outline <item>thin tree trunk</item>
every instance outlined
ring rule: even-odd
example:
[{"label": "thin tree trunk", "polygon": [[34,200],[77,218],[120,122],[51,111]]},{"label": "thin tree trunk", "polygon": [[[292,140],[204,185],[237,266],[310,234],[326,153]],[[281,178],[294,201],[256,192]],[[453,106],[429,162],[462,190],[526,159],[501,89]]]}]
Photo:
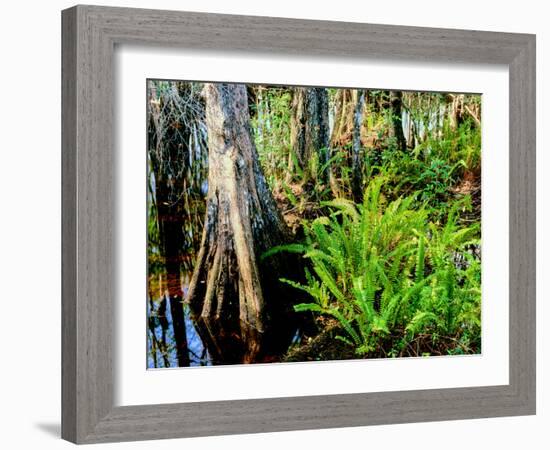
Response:
[{"label": "thin tree trunk", "polygon": [[317,174],[311,174],[315,176],[319,175],[320,179],[325,184],[328,180],[328,169],[327,164],[329,160],[329,138],[328,95],[326,88],[313,88],[308,90],[308,112],[307,119],[309,132],[306,137],[306,144],[308,148],[307,152],[311,155],[317,153],[319,164],[326,167]]},{"label": "thin tree trunk", "polygon": [[459,94],[448,94],[446,98],[447,103],[450,107],[450,112],[449,110],[448,115],[450,122],[450,128],[455,131],[463,122],[463,95]]},{"label": "thin tree trunk", "polygon": [[[352,89],[339,89],[336,94],[335,100],[335,111],[334,124],[329,144],[330,148],[330,157],[332,158],[338,152],[342,151],[345,146],[351,141],[353,133],[353,125],[354,103]],[[341,187],[338,181],[340,174],[339,168],[332,163],[329,168],[329,180],[332,193],[336,197],[342,196]]]},{"label": "thin tree trunk", "polygon": [[403,93],[400,91],[391,91],[390,94],[391,109],[392,121],[392,126],[390,136],[395,138],[398,149],[402,151],[406,151],[407,146],[406,141],[403,130],[402,117],[402,99]]},{"label": "thin tree trunk", "polygon": [[206,84],[204,89],[209,150],[209,187],[206,207],[207,211],[201,245],[189,289],[188,300],[200,326],[202,337],[216,361],[229,363],[257,361],[263,350],[263,335],[268,331],[285,300],[280,295],[278,278],[282,272],[282,264],[277,257],[261,264],[260,257],[266,250],[287,241],[288,233],[259,165],[257,152],[250,132],[246,90],[245,85],[229,84]]},{"label": "thin tree trunk", "polygon": [[305,171],[307,162],[305,152],[306,154],[306,121],[305,88],[295,88],[292,99],[290,130],[290,148],[288,166],[288,171],[286,179],[287,182],[292,181],[292,177],[297,169],[294,165],[298,165],[300,170]]},{"label": "thin tree trunk", "polygon": [[355,103],[353,121],[353,133],[352,156],[352,194],[356,202],[362,202],[362,175],[361,152],[361,131],[363,120],[363,112],[365,101],[365,94],[364,90],[354,90]]},{"label": "thin tree trunk", "polygon": [[[335,137],[341,126],[342,118],[342,113],[344,106],[344,89],[338,89],[334,99],[334,112],[333,127],[329,143],[330,153],[329,155],[331,159],[336,156],[337,152],[339,152],[335,141]],[[334,197],[340,197],[340,189],[337,177],[336,168],[334,164],[331,164],[328,169],[329,171],[329,184]]]}]

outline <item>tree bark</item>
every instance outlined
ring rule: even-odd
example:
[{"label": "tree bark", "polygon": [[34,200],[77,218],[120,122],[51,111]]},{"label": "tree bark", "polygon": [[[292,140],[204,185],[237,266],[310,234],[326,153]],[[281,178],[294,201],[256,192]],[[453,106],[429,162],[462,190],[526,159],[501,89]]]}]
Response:
[{"label": "tree bark", "polygon": [[[309,162],[313,155],[317,155],[320,166],[327,164],[329,157],[329,139],[328,94],[326,88],[296,88],[293,96],[291,122],[291,150],[294,154],[300,167],[308,177],[315,179],[319,175],[324,183],[328,180],[328,167],[319,174],[310,173]],[[289,173],[287,181],[291,178],[294,171],[294,161],[291,153],[289,160]]]},{"label": "tree bark", "polygon": [[364,90],[354,90],[354,98],[355,102],[353,120],[353,132],[352,155],[352,178],[351,182],[352,186],[352,194],[356,202],[362,202],[362,174],[361,151],[362,146],[361,141],[361,131],[363,120],[363,112],[365,101],[365,94]]},{"label": "tree bark", "polygon": [[347,144],[352,141],[353,127],[353,117],[355,104],[354,99],[354,90],[350,89],[339,89],[336,94],[335,101],[335,115],[334,124],[330,140],[330,146],[333,148],[345,146]]},{"label": "tree bark", "polygon": [[[307,118],[309,134],[307,135],[306,144],[309,147],[307,152],[311,155],[317,152],[320,165],[322,166],[327,164],[329,159],[329,141],[330,137],[329,133],[328,100],[328,94],[326,88],[313,88],[308,90],[308,114]],[[322,172],[319,173],[322,181],[326,183],[328,171],[326,167]]]},{"label": "tree bark", "polygon": [[285,298],[279,298],[281,283],[277,280],[282,272],[283,261],[276,258],[260,264],[260,255],[274,246],[287,242],[288,233],[260,167],[256,150],[250,129],[247,93],[244,84],[206,84],[203,91],[206,101],[206,116],[209,152],[208,196],[206,202],[206,217],[201,243],[188,293],[188,300],[192,311],[199,324],[201,336],[207,345],[212,357],[219,363],[256,362],[263,351],[262,339],[280,313]]}]

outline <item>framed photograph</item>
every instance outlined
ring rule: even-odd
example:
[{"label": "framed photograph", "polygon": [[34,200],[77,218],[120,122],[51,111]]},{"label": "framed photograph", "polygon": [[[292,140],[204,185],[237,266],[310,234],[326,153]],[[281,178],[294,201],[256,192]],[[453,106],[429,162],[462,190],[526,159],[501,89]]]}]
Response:
[{"label": "framed photograph", "polygon": [[62,436],[75,443],[91,443],[535,414],[535,41],[534,35],[87,6],[76,6],[62,12],[63,233]]}]

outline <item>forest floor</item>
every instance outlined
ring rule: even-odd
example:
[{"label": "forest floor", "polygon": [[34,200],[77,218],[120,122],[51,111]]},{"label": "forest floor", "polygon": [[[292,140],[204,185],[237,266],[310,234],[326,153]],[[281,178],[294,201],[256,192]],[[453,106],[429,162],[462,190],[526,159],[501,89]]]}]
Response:
[{"label": "forest floor", "polygon": [[472,210],[461,218],[464,220],[469,221],[479,220],[481,216],[481,174],[472,172],[466,172],[463,177],[450,191],[456,196],[463,196],[470,195],[472,203]]}]

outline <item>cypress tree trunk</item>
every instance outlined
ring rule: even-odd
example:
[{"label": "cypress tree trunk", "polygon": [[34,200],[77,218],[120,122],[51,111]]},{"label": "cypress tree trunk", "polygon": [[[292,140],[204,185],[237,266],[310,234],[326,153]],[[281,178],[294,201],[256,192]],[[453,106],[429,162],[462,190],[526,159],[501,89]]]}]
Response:
[{"label": "cypress tree trunk", "polygon": [[283,262],[276,257],[260,263],[261,254],[274,246],[287,242],[288,235],[286,226],[277,208],[260,167],[256,150],[250,129],[247,93],[244,84],[205,84],[206,112],[209,153],[208,195],[206,202],[206,217],[201,243],[188,293],[188,300],[199,327],[200,334],[216,362],[232,363],[257,361],[265,351],[264,336],[279,315],[285,299],[281,297],[279,277],[282,273]]},{"label": "cypress tree trunk", "polygon": [[[328,101],[328,94],[326,88],[313,88],[308,90],[307,106],[308,112],[307,116],[308,132],[306,140],[307,151],[311,156],[317,151],[320,166],[326,165],[329,159],[329,121],[328,112],[329,108]],[[322,181],[325,182],[328,180],[328,167],[319,174]]]},{"label": "cypress tree trunk", "polygon": [[[309,162],[314,154],[318,154],[318,161],[321,166],[327,163],[329,158],[329,139],[328,96],[326,88],[296,88],[293,96],[291,126],[291,148],[300,166],[310,178],[316,178],[318,173],[309,173]],[[289,161],[289,179],[294,171],[294,162],[291,155]],[[319,175],[324,183],[328,180],[328,168]]]}]

